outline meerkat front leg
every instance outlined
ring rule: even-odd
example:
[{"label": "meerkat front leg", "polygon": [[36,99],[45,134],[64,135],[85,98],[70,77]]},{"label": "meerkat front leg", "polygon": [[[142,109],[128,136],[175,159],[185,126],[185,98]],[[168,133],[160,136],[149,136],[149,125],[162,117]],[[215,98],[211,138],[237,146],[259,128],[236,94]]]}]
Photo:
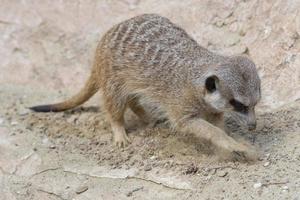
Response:
[{"label": "meerkat front leg", "polygon": [[216,114],[210,117],[207,121],[215,126],[219,128],[229,135],[230,135],[230,131],[229,130],[226,126],[225,119],[224,120],[224,115],[223,113],[221,114]]},{"label": "meerkat front leg", "polygon": [[255,149],[251,146],[246,144],[239,143],[229,136],[221,129],[217,127],[202,119],[190,119],[184,123],[180,126],[180,130],[192,133],[197,136],[211,142],[216,148],[220,156],[224,156],[226,160],[227,159],[245,161],[252,161],[257,159],[257,153]]}]

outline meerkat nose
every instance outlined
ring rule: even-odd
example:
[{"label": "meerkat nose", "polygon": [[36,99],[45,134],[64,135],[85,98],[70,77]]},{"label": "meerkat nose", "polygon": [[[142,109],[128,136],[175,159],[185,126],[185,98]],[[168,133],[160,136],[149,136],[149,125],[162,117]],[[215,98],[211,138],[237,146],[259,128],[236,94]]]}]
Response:
[{"label": "meerkat nose", "polygon": [[252,123],[248,123],[248,130],[251,131],[252,131],[256,129],[256,122],[250,122]]}]

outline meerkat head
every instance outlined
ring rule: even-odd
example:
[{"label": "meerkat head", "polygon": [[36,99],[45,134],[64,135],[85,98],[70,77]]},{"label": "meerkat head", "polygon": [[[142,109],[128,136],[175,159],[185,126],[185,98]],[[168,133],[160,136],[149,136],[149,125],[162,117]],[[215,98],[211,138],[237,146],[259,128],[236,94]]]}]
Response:
[{"label": "meerkat head", "polygon": [[257,72],[255,64],[249,59],[245,57],[239,56],[235,56],[237,57],[232,57],[225,62],[212,69],[205,78],[205,87],[206,91],[204,99],[206,103],[211,111],[216,113],[229,112],[234,112],[236,115],[239,122],[243,124],[247,125],[249,130],[253,130],[256,128],[256,124],[255,107],[261,97],[260,83],[260,79]]}]

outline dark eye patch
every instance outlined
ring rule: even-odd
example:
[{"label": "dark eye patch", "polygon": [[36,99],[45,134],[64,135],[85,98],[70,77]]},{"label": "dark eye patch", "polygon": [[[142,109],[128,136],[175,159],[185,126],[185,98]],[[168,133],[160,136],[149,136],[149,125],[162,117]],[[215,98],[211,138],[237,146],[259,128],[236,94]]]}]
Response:
[{"label": "dark eye patch", "polygon": [[240,102],[235,100],[236,99],[233,99],[228,102],[233,106],[235,111],[243,113],[247,113],[249,109],[248,106],[246,106]]},{"label": "dark eye patch", "polygon": [[206,79],[205,86],[207,90],[211,93],[212,93],[216,91],[216,80],[214,76],[210,76],[212,77],[209,77]]}]

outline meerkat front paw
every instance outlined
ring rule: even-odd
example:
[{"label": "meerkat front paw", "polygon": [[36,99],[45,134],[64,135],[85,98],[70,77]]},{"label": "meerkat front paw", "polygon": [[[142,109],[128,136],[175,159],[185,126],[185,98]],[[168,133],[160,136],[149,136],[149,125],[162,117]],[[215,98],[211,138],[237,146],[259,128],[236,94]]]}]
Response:
[{"label": "meerkat front paw", "polygon": [[222,159],[227,160],[243,162],[252,162],[257,160],[258,158],[258,153],[254,147],[248,144],[246,144],[235,142],[235,141],[230,143],[223,141],[223,143],[222,144],[217,146],[218,151],[219,155]]},{"label": "meerkat front paw", "polygon": [[239,161],[243,162],[256,161],[258,158],[258,153],[255,149],[254,147],[244,147],[242,148],[237,148],[232,151],[231,152],[230,159],[234,161]]},{"label": "meerkat front paw", "polygon": [[131,141],[129,137],[128,137],[126,133],[116,133],[114,139],[114,143],[117,147],[122,148],[126,147],[130,142],[131,144]]}]

